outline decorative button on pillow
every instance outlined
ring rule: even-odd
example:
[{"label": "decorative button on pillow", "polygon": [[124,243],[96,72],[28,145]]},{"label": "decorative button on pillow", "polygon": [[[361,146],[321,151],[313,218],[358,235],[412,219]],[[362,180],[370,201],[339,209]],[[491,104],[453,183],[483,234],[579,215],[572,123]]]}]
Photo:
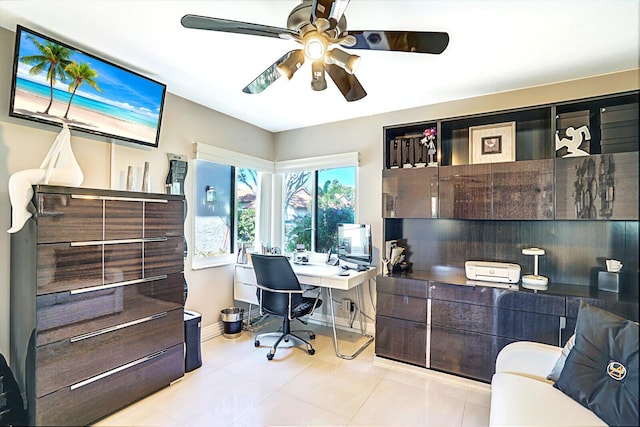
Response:
[{"label": "decorative button on pillow", "polygon": [[606,423],[610,425],[639,425],[639,376],[638,372],[639,360],[639,328],[637,323],[622,318],[599,308],[589,305],[582,301],[577,320],[575,346],[570,352],[558,380],[553,385],[592,411]]}]

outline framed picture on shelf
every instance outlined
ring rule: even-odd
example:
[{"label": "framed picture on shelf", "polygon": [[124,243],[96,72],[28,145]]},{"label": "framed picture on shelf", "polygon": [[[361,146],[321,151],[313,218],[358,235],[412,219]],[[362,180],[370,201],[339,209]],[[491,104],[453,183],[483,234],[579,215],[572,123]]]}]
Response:
[{"label": "framed picture on shelf", "polygon": [[516,121],[504,123],[469,127],[469,163],[473,164],[504,162],[515,161],[515,145]]},{"label": "framed picture on shelf", "polygon": [[400,145],[401,140],[397,139],[390,139],[389,142],[389,168],[393,169],[394,168],[399,168],[401,160],[400,153],[401,148]]}]

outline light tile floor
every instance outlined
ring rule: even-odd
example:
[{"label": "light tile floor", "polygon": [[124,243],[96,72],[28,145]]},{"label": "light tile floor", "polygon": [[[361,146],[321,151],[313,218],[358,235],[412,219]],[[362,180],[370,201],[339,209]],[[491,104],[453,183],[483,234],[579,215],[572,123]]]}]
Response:
[{"label": "light tile floor", "polygon": [[[362,426],[487,426],[489,421],[490,391],[489,385],[413,367],[407,369],[402,365],[374,358],[374,342],[354,360],[345,360],[335,357],[331,329],[324,326],[308,324],[317,334],[312,344],[317,352],[312,356],[299,348],[279,347],[273,360],[267,361],[268,347],[255,348],[253,344],[254,333],[245,331],[236,340],[220,336],[201,343],[203,366],[185,375],[183,379],[99,421],[96,426]],[[350,332],[338,331],[342,353],[351,352],[363,340]],[[278,325],[267,321],[263,329],[276,330]],[[262,345],[273,341],[265,338]]]}]

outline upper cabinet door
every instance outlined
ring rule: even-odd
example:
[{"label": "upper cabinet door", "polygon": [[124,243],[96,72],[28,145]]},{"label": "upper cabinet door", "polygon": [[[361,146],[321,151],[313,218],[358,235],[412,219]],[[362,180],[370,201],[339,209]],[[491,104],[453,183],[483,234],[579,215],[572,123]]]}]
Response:
[{"label": "upper cabinet door", "polygon": [[438,202],[438,168],[422,167],[424,168],[398,169],[383,169],[383,198],[382,215],[386,218],[437,218]]},{"label": "upper cabinet door", "polygon": [[557,158],[555,166],[556,172],[556,219],[617,220],[638,220],[638,200],[639,156],[637,152],[630,152],[593,155],[581,157],[563,158]]},{"label": "upper cabinet door", "polygon": [[492,202],[491,185],[491,164],[475,164],[471,165],[448,166],[439,168],[440,181],[439,186],[440,205],[439,210],[439,218],[468,219],[490,219]]},{"label": "upper cabinet door", "polygon": [[553,202],[554,196],[554,180],[553,159],[546,159],[542,160],[535,160],[492,164],[492,218],[502,220],[521,219],[552,220],[554,216]]}]

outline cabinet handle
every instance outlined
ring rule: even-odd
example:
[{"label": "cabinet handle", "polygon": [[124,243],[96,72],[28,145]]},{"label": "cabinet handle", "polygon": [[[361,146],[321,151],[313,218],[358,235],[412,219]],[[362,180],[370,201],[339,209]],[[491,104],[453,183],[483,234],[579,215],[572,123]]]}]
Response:
[{"label": "cabinet handle", "polygon": [[79,294],[101,290],[109,289],[119,287],[142,283],[160,280],[166,279],[169,276],[165,275],[159,275],[161,276],[156,276],[128,281],[123,282],[119,282],[108,284],[78,289],[73,290],[69,291],[71,295]]},{"label": "cabinet handle", "polygon": [[106,196],[102,196],[82,195],[72,194],[71,197],[73,199],[98,200],[115,201],[131,201],[138,202],[161,203],[168,203],[168,200],[164,199],[137,198],[133,197],[124,197]]},{"label": "cabinet handle", "polygon": [[88,379],[70,386],[70,390],[74,390],[117,373],[124,370],[148,361],[163,355],[169,351],[165,349],[154,353],[142,358],[121,366],[105,372],[96,376],[89,378]]},{"label": "cabinet handle", "polygon": [[152,238],[124,239],[114,240],[85,241],[75,242],[71,242],[70,245],[72,247],[82,247],[89,246],[106,245],[119,244],[136,243],[159,242],[166,241],[169,239],[166,237],[154,237]]},{"label": "cabinet handle", "polygon": [[108,333],[116,331],[127,327],[132,326],[143,323],[162,318],[167,316],[167,312],[162,312],[143,318],[132,321],[114,326],[96,331],[73,337],[70,338],[70,342],[73,343],[88,339]]}]

